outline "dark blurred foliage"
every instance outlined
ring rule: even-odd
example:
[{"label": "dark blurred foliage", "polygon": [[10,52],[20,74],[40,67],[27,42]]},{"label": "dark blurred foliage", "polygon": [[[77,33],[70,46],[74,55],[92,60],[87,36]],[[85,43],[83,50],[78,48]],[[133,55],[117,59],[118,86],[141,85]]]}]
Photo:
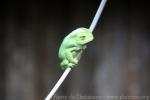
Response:
[{"label": "dark blurred foliage", "polygon": [[[0,53],[0,100],[43,100],[55,84],[63,72],[59,67],[59,60],[57,55],[60,44],[63,38],[71,31],[79,27],[89,27],[99,4],[100,0],[47,0],[43,1],[25,0],[8,0],[0,1],[0,42],[1,46]],[[89,44],[87,49],[84,53],[80,62],[79,67],[74,68],[69,75],[61,87],[57,92],[56,95],[65,96],[73,95],[108,96],[150,96],[150,45],[150,8],[148,0],[108,0],[108,1],[100,20],[94,32],[95,40]]]}]

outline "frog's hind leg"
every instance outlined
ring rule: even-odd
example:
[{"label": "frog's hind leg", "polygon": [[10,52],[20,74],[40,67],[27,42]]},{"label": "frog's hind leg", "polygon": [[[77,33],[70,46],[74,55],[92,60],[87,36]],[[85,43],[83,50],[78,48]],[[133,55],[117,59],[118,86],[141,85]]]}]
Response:
[{"label": "frog's hind leg", "polygon": [[66,56],[67,60],[71,63],[77,64],[78,62],[77,58],[73,57],[75,54],[75,52],[71,53],[73,52],[68,51],[67,53],[66,51]]},{"label": "frog's hind leg", "polygon": [[69,61],[65,59],[65,60],[62,61],[60,65],[62,69],[68,68],[67,67],[69,63]]}]

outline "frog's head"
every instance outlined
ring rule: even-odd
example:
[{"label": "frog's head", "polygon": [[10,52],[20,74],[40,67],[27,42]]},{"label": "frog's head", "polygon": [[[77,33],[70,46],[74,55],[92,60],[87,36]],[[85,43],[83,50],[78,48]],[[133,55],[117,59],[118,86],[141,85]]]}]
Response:
[{"label": "frog's head", "polygon": [[83,45],[93,40],[94,39],[93,34],[88,30],[90,29],[84,28],[79,28],[75,30],[74,29],[73,34],[74,34],[76,38],[75,39],[77,43],[78,44]]}]

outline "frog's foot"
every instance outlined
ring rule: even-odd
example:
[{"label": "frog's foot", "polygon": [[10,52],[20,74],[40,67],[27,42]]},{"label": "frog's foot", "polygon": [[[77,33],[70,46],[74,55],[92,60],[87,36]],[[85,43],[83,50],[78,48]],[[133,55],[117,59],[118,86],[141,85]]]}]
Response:
[{"label": "frog's foot", "polygon": [[69,67],[73,68],[75,65],[76,64],[70,63],[69,62],[68,67]]},{"label": "frog's foot", "polygon": [[60,65],[62,69],[68,68],[67,67],[69,63],[69,61],[65,59],[65,60],[62,61]]},{"label": "frog's foot", "polygon": [[62,71],[63,70],[67,68],[72,68],[77,65],[74,65],[76,64],[70,63],[69,64],[65,66],[61,66]]},{"label": "frog's foot", "polygon": [[74,64],[78,64],[78,60],[75,58],[73,62]]}]

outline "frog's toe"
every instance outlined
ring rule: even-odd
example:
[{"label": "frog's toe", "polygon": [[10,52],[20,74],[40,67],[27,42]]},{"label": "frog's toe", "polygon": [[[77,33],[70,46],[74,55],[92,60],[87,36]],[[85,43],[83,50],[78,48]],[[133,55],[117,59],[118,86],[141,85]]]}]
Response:
[{"label": "frog's toe", "polygon": [[76,65],[72,63],[70,63],[69,62],[68,67],[72,67]]},{"label": "frog's toe", "polygon": [[78,64],[78,60],[76,59],[74,59],[74,63],[77,64]]}]

